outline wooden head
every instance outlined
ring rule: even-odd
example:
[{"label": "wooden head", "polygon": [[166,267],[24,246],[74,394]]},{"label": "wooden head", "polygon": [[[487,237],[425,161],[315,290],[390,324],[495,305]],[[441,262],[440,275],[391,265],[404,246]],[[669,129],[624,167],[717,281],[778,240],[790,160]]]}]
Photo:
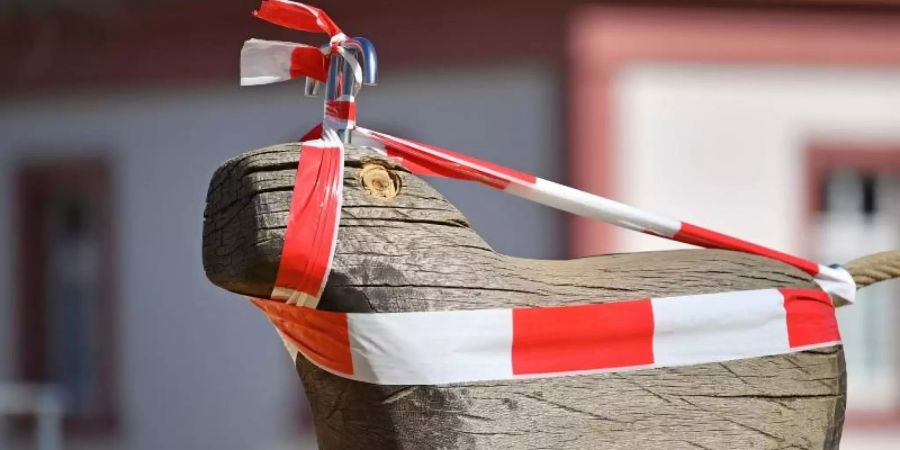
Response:
[{"label": "wooden head", "polygon": [[[722,363],[604,375],[431,386],[380,386],[347,380],[322,371],[301,358],[296,364],[313,409],[320,449],[531,448],[838,448],[846,393],[843,352],[839,346],[828,349]],[[430,185],[372,151],[349,146],[344,181],[344,199],[335,258],[320,308],[338,311],[388,312],[579,304],[628,299],[776,287],[815,287],[811,278],[800,270],[768,259],[727,251],[689,250],[610,255],[561,261],[521,259],[495,253],[469,225],[464,216]],[[208,277],[216,285],[244,295],[268,298],[276,276],[299,155],[299,144],[282,144],[247,153],[222,164],[211,180],[204,223],[203,262]]]}]

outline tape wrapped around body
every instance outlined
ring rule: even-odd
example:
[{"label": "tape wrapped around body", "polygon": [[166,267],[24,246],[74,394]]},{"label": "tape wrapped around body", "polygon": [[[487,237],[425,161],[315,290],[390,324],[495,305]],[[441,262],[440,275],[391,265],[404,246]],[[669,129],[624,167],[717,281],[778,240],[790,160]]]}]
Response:
[{"label": "tape wrapped around body", "polygon": [[[321,448],[784,448],[836,448],[843,416],[844,394],[843,356],[839,346],[813,351],[720,363],[626,373],[586,375],[566,378],[465,383],[440,386],[379,386],[338,377],[301,358],[296,361],[313,410]],[[423,181],[375,153],[349,146],[344,177],[344,201],[332,270],[318,308],[351,313],[476,310],[480,309],[574,305],[630,298],[667,297],[753,289],[815,287],[810,276],[797,269],[769,259],[726,251],[692,250],[603,256],[566,261],[529,260],[497,254],[481,239],[455,207]],[[246,154],[222,165],[211,182],[204,227],[204,264],[208,275],[215,284],[240,294],[266,298],[274,286],[299,153],[297,144],[286,144]],[[393,195],[374,195],[359,175],[364,165],[382,167],[394,189]]]}]

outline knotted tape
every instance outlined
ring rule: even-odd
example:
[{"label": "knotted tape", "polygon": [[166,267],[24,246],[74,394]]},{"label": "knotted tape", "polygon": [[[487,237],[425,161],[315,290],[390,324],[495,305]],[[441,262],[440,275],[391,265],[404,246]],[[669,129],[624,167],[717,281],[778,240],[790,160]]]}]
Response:
[{"label": "knotted tape", "polygon": [[300,3],[284,0],[267,0],[262,2],[259,9],[254,12],[255,16],[274,24],[295,30],[327,35],[330,39],[328,45],[317,47],[290,42],[250,39],[245,42],[241,51],[241,86],[267,84],[305,77],[324,83],[333,63],[337,61],[329,57],[334,54],[339,55],[341,61],[347,64],[352,72],[354,82],[349,94],[326,101],[324,121],[333,128],[351,128],[355,125],[356,115],[355,97],[362,83],[363,76],[361,63],[345,46],[349,39],[326,13],[320,9]]},{"label": "knotted tape", "polygon": [[[651,214],[637,208],[452,151],[363,128],[355,125],[355,93],[359,86],[354,86],[353,95],[326,102],[324,121],[304,136],[276,283],[269,300],[254,299],[254,303],[269,316],[293,356],[301,355],[325,370],[347,378],[379,384],[433,384],[482,380],[568,375],[714,362],[786,353],[840,343],[832,298],[852,303],[856,289],[851,276],[841,267],[829,267],[691,224]],[[343,182],[344,146],[333,130],[350,129],[354,144],[369,146],[400,162],[414,174],[473,181],[555,208],[641,232],[703,247],[739,251],[768,257],[793,266],[813,276],[821,289],[771,289],[545,308],[521,308],[460,311],[359,314],[316,310],[334,257]],[[329,35],[329,46],[320,48],[286,42],[247,40],[241,53],[241,85],[264,84],[306,76],[323,82],[336,53],[351,67],[356,84],[362,79],[360,63],[341,45],[348,38],[321,9],[286,0],[267,0],[254,15],[287,28]]]}]

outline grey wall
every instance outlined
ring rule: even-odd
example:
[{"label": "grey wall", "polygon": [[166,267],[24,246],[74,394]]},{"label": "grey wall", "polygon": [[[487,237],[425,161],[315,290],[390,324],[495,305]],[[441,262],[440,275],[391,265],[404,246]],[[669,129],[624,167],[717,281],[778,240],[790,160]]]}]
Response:
[{"label": "grey wall", "polygon": [[[118,356],[124,427],[119,447],[134,449],[228,449],[273,448],[292,439],[299,386],[286,355],[266,320],[241,298],[213,287],[203,276],[200,258],[202,215],[208,179],[220,161],[250,149],[295,139],[320,117],[321,100],[303,98],[300,82],[276,86],[238,89],[231,85],[170,87],[165,89],[109,91],[0,100],[0,292],[11,293],[16,269],[13,258],[14,170],[22,161],[87,154],[106,154],[115,169],[116,259],[118,270]],[[384,73],[380,87],[365,89],[360,98],[360,124],[441,145],[553,179],[561,179],[557,75],[536,65],[417,73]],[[562,221],[555,213],[479,186],[442,182],[439,187],[457,204],[496,249],[521,256],[554,257],[564,252]],[[14,353],[28,348],[12,348],[15,329],[11,295],[0,296],[0,382],[11,378]]]}]

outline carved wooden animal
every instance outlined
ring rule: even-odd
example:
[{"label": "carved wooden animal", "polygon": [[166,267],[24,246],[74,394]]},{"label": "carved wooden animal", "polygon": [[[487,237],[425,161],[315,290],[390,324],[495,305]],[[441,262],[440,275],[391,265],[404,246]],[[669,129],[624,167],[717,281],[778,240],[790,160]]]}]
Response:
[{"label": "carved wooden animal", "polygon": [[[841,346],[827,349],[723,363],[588,376],[427,386],[381,386],[342,379],[321,370],[301,358],[295,363],[311,403],[320,449],[730,449],[827,449],[839,447],[845,400],[845,369]],[[813,287],[812,278],[797,269],[769,259],[725,251],[691,250],[610,255],[562,261],[520,259],[495,253],[452,204],[421,179],[370,150],[348,146],[344,183],[344,201],[333,269],[320,304],[323,309],[372,313],[582,304],[623,299],[777,287]],[[299,153],[298,144],[281,144],[245,154],[222,164],[211,181],[205,214],[203,253],[207,276],[217,285],[237,293],[267,298],[275,280]]]}]

